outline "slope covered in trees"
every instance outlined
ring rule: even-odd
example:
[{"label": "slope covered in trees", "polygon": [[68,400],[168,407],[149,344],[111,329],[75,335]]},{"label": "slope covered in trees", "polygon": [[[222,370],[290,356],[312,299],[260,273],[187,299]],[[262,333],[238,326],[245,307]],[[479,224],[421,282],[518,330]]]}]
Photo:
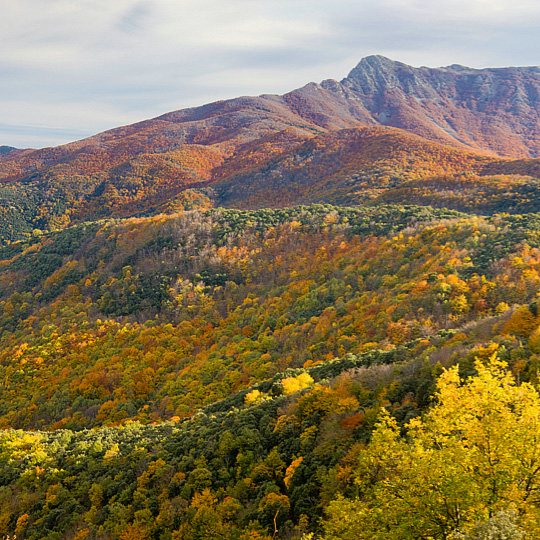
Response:
[{"label": "slope covered in trees", "polygon": [[534,387],[526,383],[518,385],[512,375],[506,372],[506,364],[497,360],[495,353],[487,363],[476,361],[477,375],[462,383],[457,367],[443,373],[437,384],[436,403],[423,418],[412,419],[406,426],[407,436],[402,438],[399,424],[387,413],[383,414],[365,451],[357,456],[354,474],[359,496],[352,500],[341,497],[330,505],[330,520],[325,525],[324,539],[385,539],[426,537],[435,539],[534,538],[539,535],[540,507],[537,497],[539,477],[540,439],[537,432],[540,413],[540,397]]},{"label": "slope covered in trees", "polygon": [[[298,538],[311,531],[327,539],[372,538],[374,533],[393,539],[399,529],[402,539],[425,533],[442,540],[451,532],[466,533],[483,525],[498,510],[509,512],[509,529],[535,531],[538,502],[527,497],[536,487],[539,393],[522,381],[538,384],[538,337],[532,337],[525,346],[507,335],[498,337],[498,355],[508,361],[521,385],[517,387],[511,376],[495,371],[492,379],[475,357],[489,363],[497,346],[473,347],[474,331],[465,335],[442,333],[390,351],[373,351],[299,370],[290,370],[201,411],[192,418],[157,425],[128,422],[122,426],[80,431],[26,432],[7,430],[1,432],[0,530],[26,538],[107,538],[243,539]],[[418,420],[434,389],[438,375],[459,358],[459,371],[450,371],[439,384],[439,406],[426,417],[426,434]],[[482,453],[480,459],[475,446],[463,446],[463,435],[451,431],[462,418],[468,419],[466,436],[472,438]],[[436,437],[432,423],[449,442],[432,457],[428,437]],[[459,374],[477,376],[459,391]],[[479,409],[497,423],[485,425],[475,414]],[[399,439],[400,428],[410,430],[412,443]],[[409,347],[416,350],[414,357],[406,360]],[[402,449],[407,443],[413,445],[410,454]],[[456,345],[471,347],[467,354]],[[381,407],[387,414],[380,420]],[[369,519],[362,519],[370,507]]]},{"label": "slope covered in trees", "polygon": [[480,176],[470,173],[461,173],[457,175],[436,176],[409,181],[383,191],[371,201],[375,203],[397,203],[404,200],[411,204],[424,205],[453,209],[473,214],[491,215],[497,213],[523,214],[537,211],[540,207],[540,182],[538,178],[516,175],[494,175]]},{"label": "slope covered in trees", "polygon": [[486,157],[439,145],[396,129],[376,127],[339,130],[316,136],[292,149],[272,157],[261,164],[219,179],[213,186],[217,194],[217,202],[222,205],[249,209],[272,206],[288,206],[300,203],[325,203],[355,205],[366,203],[380,193],[407,180],[468,171],[482,173],[494,160]]},{"label": "slope covered in trees", "polygon": [[[363,61],[346,80],[312,84],[284,96],[241,98],[172,113],[55,149],[11,150],[0,159],[0,536],[23,540],[140,540],[399,539],[476,540],[495,534],[512,540],[538,536],[538,438],[540,346],[540,227],[537,147],[534,90],[539,70],[414,69],[376,56]],[[531,111],[526,139],[512,107]],[[470,83],[485,81],[473,96]],[[494,139],[503,127],[508,139]],[[522,158],[502,159],[494,153]]]},{"label": "slope covered in trees", "polygon": [[[371,505],[362,486],[362,465],[370,454],[365,450],[382,406],[402,429],[430,405],[437,378],[444,368],[457,365],[462,378],[478,373],[474,358],[489,359],[496,351],[520,383],[538,384],[540,316],[537,305],[540,277],[539,215],[479,217],[423,207],[384,206],[359,209],[315,205],[278,210],[197,210],[153,217],[89,223],[55,233],[37,235],[1,249],[1,280],[0,435],[0,533],[25,538],[272,538],[297,538],[311,531],[334,538],[341,502],[330,504],[340,493],[356,511],[359,500]],[[481,503],[458,527],[464,533],[487,518]]]},{"label": "slope covered in trees", "polygon": [[[439,145],[396,129],[379,127],[347,129],[308,136],[289,129],[241,144],[232,150],[216,145],[185,144],[173,149],[161,146],[160,138],[153,140],[148,134],[136,132],[126,135],[127,141],[113,139],[107,152],[95,143],[74,150],[70,156],[43,168],[31,168],[32,174],[13,180],[6,177],[0,189],[1,213],[0,233],[4,244],[29,237],[34,230],[59,230],[69,225],[104,218],[154,214],[179,210],[215,206],[251,209],[317,203],[360,205],[381,201],[455,207],[468,211],[468,206],[455,202],[462,197],[463,175],[487,177],[484,183],[494,184],[490,179],[496,174],[502,184],[515,185],[514,190],[502,192],[508,204],[477,204],[473,211],[491,213],[495,211],[535,211],[535,199],[524,205],[520,191],[522,185],[533,186],[538,171],[536,160],[499,160]],[[442,184],[448,197],[441,202],[436,199]],[[9,170],[9,161],[0,162],[0,172]],[[424,193],[421,197],[415,187],[419,181]],[[141,149],[148,143],[147,136],[153,145],[146,151]]]},{"label": "slope covered in trees", "polygon": [[[188,190],[200,189],[213,205],[250,209],[312,203],[363,204],[405,181],[428,179],[436,176],[461,174],[539,176],[538,153],[540,134],[538,121],[540,76],[537,68],[520,68],[473,70],[459,66],[436,69],[415,68],[380,57],[370,57],[362,61],[342,82],[327,80],[319,85],[311,83],[283,96],[244,97],[177,111],[132,125],[120,127],[71,144],[38,150],[13,150],[0,157],[0,240],[4,243],[29,236],[33,230],[58,230],[76,223],[104,218],[146,215],[174,207],[181,209]],[[413,202],[402,198],[401,204]]]},{"label": "slope covered in trees", "polygon": [[0,277],[0,381],[0,426],[22,428],[83,428],[140,418],[163,420],[192,414],[195,410],[290,367],[305,367],[349,353],[356,354],[372,348],[388,348],[447,329],[477,323],[487,316],[504,317],[509,305],[524,305],[534,301],[538,279],[538,222],[536,216],[492,219],[469,218],[451,211],[412,207],[384,207],[365,209],[343,209],[318,205],[281,210],[186,212],[175,215],[88,224],[17,243],[1,250]]}]

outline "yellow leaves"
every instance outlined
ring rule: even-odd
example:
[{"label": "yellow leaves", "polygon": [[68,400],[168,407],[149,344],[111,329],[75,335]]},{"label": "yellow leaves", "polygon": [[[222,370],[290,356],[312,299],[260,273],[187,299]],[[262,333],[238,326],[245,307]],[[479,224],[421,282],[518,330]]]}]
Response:
[{"label": "yellow leaves", "polygon": [[461,294],[450,300],[450,307],[453,313],[458,314],[462,314],[467,313],[470,309],[467,298],[464,294]]},{"label": "yellow leaves", "polygon": [[41,466],[37,465],[35,467],[35,474],[37,479],[43,478],[43,477],[45,474],[45,469],[40,467]]},{"label": "yellow leaves", "polygon": [[117,443],[115,443],[109,448],[107,450],[104,455],[104,460],[108,460],[112,459],[118,455],[119,453],[119,447]]},{"label": "yellow leaves", "polygon": [[287,415],[282,415],[277,418],[273,431],[275,433],[283,433],[287,427],[291,424],[298,425],[296,417],[291,417]]},{"label": "yellow leaves", "polygon": [[84,540],[90,537],[90,529],[87,527],[80,527],[76,532],[73,538],[73,540]]},{"label": "yellow leaves", "polygon": [[290,465],[287,468],[285,472],[284,482],[287,489],[290,489],[292,483],[292,479],[295,472],[298,467],[302,462],[303,461],[303,457],[301,455],[300,457],[292,461]]},{"label": "yellow leaves", "polygon": [[183,482],[186,478],[186,474],[183,472],[177,472],[173,477],[171,481],[171,482],[175,482],[179,484]]},{"label": "yellow leaves", "polygon": [[260,390],[255,389],[254,390],[247,394],[244,400],[244,401],[247,406],[256,405],[268,399],[269,399],[269,397],[259,391]]},{"label": "yellow leaves", "polygon": [[13,351],[13,358],[16,360],[20,359],[26,352],[27,351],[29,347],[28,343],[23,343]]},{"label": "yellow leaves", "polygon": [[338,216],[337,212],[333,211],[325,216],[324,218],[324,222],[327,226],[328,225],[334,224],[338,222],[339,214]]},{"label": "yellow leaves", "polygon": [[303,431],[300,436],[301,447],[304,449],[309,448],[312,443],[315,439],[319,431],[318,426],[310,426]]},{"label": "yellow leaves", "polygon": [[50,505],[54,505],[58,497],[59,493],[61,489],[61,486],[57,484],[52,484],[48,489],[46,493],[46,499],[45,497],[46,504]]},{"label": "yellow leaves", "polygon": [[4,305],[3,310],[3,314],[5,317],[9,317],[13,315],[14,311],[14,306],[12,302],[8,300]]},{"label": "yellow leaves", "polygon": [[[532,386],[525,384],[517,386],[511,374],[506,372],[506,364],[492,355],[488,362],[476,362],[477,376],[469,379],[466,384],[461,384],[456,368],[445,372],[439,380],[437,397],[440,404],[431,411],[426,420],[425,429],[446,436],[469,455],[468,460],[475,469],[467,469],[479,485],[479,496],[483,497],[484,492],[488,493],[494,506],[502,501],[512,501],[525,512],[531,511],[526,502],[531,489],[538,489],[538,480],[534,479],[536,467],[531,468],[531,463],[537,463],[540,458],[540,398]],[[465,461],[462,466],[467,468]]]},{"label": "yellow leaves", "polygon": [[48,463],[50,459],[41,441],[42,437],[37,433],[26,432],[10,430],[2,433],[0,440],[1,459],[5,459],[10,463],[15,463],[19,462],[24,463],[26,470],[34,476],[36,473],[36,465],[44,465]]},{"label": "yellow leaves", "polygon": [[259,511],[263,511],[265,508],[270,507],[274,509],[281,510],[287,510],[290,508],[290,504],[289,499],[286,495],[272,492],[262,498],[259,504]]},{"label": "yellow leaves", "polygon": [[509,310],[510,309],[509,305],[505,302],[501,302],[496,306],[495,311],[495,312],[498,316],[499,315]]},{"label": "yellow leaves", "polygon": [[152,462],[148,464],[147,470],[142,473],[137,479],[137,485],[139,489],[143,489],[147,488],[150,481],[155,478],[158,478],[165,468],[167,463],[161,458],[156,459],[158,460]]},{"label": "yellow leaves", "polygon": [[301,228],[302,225],[301,222],[300,222],[296,220],[293,220],[288,223],[288,227],[290,228],[291,232],[293,232]]},{"label": "yellow leaves", "polygon": [[78,261],[74,260],[70,261],[63,266],[46,279],[44,283],[43,288],[45,290],[51,287],[54,283],[58,281],[72,270],[76,268],[78,264]]},{"label": "yellow leaves", "polygon": [[[327,538],[344,538],[389,540],[413,537],[444,538],[457,528],[466,531],[493,512],[512,503],[519,510],[523,525],[538,522],[540,512],[529,496],[540,488],[540,479],[536,473],[540,457],[540,395],[528,384],[517,385],[511,374],[506,371],[506,364],[498,359],[493,348],[482,352],[488,357],[476,362],[477,375],[462,382],[457,367],[444,371],[437,383],[436,405],[422,418],[414,418],[407,426],[407,437],[403,438],[395,419],[383,410],[367,449],[356,453],[356,481],[364,495],[362,501],[336,500],[330,507],[331,520],[326,526]],[[533,538],[536,526],[528,525]],[[337,530],[349,532],[337,534]]]},{"label": "yellow leaves", "polygon": [[289,377],[282,380],[283,390],[284,395],[290,395],[302,389],[307,388],[312,385],[313,385],[314,381],[312,377],[307,373],[303,373],[295,377]]},{"label": "yellow leaves", "polygon": [[426,280],[422,280],[417,283],[412,291],[411,290],[412,294],[418,295],[425,292],[428,289],[429,285],[427,281]]},{"label": "yellow leaves", "polygon": [[519,268],[523,268],[524,266],[524,262],[522,258],[517,256],[510,261],[513,267]]},{"label": "yellow leaves", "polygon": [[126,528],[125,528],[120,536],[120,540],[147,540],[151,537],[147,528],[143,526],[138,526],[134,524],[128,524]]},{"label": "yellow leaves", "polygon": [[89,491],[89,495],[90,501],[92,506],[99,508],[103,500],[103,495],[104,495],[102,486],[99,484],[93,483]]},{"label": "yellow leaves", "polygon": [[529,337],[534,330],[540,323],[540,318],[534,315],[527,306],[522,306],[514,311],[512,315],[503,328],[503,332],[525,337]]},{"label": "yellow leaves", "polygon": [[24,531],[28,525],[30,518],[30,517],[27,513],[23,513],[17,520],[15,530],[15,535],[21,535]]},{"label": "yellow leaves", "polygon": [[209,488],[204,488],[201,493],[195,493],[192,499],[191,504],[191,508],[198,509],[204,508],[206,507],[211,508],[215,507],[217,503],[217,499],[212,494]]},{"label": "yellow leaves", "polygon": [[411,331],[410,326],[406,324],[402,319],[396,323],[392,322],[388,324],[387,331],[387,337],[395,344],[400,344],[405,342],[409,340],[411,335]]}]

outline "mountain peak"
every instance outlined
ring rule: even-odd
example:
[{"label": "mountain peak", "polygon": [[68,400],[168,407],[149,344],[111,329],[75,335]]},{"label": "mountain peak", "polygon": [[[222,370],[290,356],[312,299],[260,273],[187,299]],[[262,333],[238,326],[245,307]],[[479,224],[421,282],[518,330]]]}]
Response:
[{"label": "mountain peak", "polygon": [[349,74],[346,78],[355,78],[367,72],[380,71],[393,71],[399,66],[405,66],[407,65],[393,60],[381,55],[371,55],[361,59],[357,65]]},{"label": "mountain peak", "polygon": [[342,82],[349,86],[353,86],[359,89],[364,93],[368,95],[376,93],[380,91],[384,88],[392,88],[400,85],[403,78],[412,78],[418,70],[408,65],[388,58],[380,55],[372,55],[362,59],[357,65]]},{"label": "mountain peak", "polygon": [[382,55],[370,55],[365,57],[360,60],[359,65],[362,64],[367,64],[371,65],[378,64],[392,64],[396,63],[395,61],[389,58]]}]

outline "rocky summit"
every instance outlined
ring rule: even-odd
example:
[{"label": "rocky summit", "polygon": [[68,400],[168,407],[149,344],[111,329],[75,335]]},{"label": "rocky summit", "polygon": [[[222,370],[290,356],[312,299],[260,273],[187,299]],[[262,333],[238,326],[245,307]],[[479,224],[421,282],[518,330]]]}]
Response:
[{"label": "rocky summit", "polygon": [[[294,102],[306,101],[320,102],[323,94],[326,107],[342,120],[356,120],[362,123],[398,127],[434,141],[506,157],[537,157],[540,152],[540,67],[519,67],[474,69],[458,65],[436,68],[421,67],[417,68],[379,56],[364,57],[342,82],[328,80],[318,85],[309,85],[285,97]],[[314,120],[317,112],[315,108],[309,117]]]}]

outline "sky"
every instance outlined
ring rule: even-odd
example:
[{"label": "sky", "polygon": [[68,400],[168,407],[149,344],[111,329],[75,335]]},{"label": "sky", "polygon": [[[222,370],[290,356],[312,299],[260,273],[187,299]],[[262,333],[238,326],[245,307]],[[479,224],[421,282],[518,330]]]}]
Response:
[{"label": "sky", "polygon": [[540,2],[529,0],[0,0],[0,145],[41,148],[71,142],[111,128],[158,116],[167,112],[242,95],[281,94],[312,81],[319,82],[327,78],[342,79],[364,57],[376,53],[415,66],[438,67],[457,63],[477,68],[490,67],[540,65]]}]

